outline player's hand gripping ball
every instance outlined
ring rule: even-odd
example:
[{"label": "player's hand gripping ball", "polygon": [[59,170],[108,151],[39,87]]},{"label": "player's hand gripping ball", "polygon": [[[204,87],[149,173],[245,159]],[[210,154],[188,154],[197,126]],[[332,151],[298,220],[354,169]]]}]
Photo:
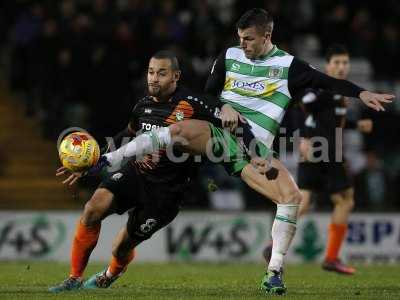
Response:
[{"label": "player's hand gripping ball", "polygon": [[59,157],[63,166],[72,172],[81,172],[86,170],[96,164],[99,159],[100,155],[100,151],[99,146],[95,139],[89,134],[85,132],[73,132],[65,137],[62,141],[59,148]]}]

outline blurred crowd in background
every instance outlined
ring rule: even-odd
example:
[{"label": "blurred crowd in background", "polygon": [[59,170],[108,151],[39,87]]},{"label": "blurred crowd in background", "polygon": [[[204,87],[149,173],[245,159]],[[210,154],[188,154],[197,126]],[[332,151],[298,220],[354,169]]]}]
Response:
[{"label": "blurred crowd in background", "polygon": [[[160,1],[152,0],[78,0],[42,1],[6,0],[0,2],[0,53],[7,58],[8,81],[13,91],[25,105],[27,117],[40,119],[44,138],[55,140],[63,129],[72,126],[79,126],[88,129],[99,141],[103,141],[105,136],[112,136],[126,126],[131,109],[144,92],[146,66],[151,55],[161,49],[173,49],[180,59],[183,75],[183,84],[198,91],[202,90],[212,62],[223,48],[237,43],[235,23],[242,13],[252,7],[263,7],[274,15],[276,25],[273,34],[273,42],[286,51],[306,59],[323,56],[327,47],[334,42],[346,45],[349,49],[352,57],[365,59],[372,67],[371,79],[375,89],[395,92],[400,80],[400,61],[397,56],[400,52],[400,1],[394,0],[377,2],[363,1],[305,0],[292,1],[288,0],[250,1],[228,0],[195,0],[191,1],[167,0]],[[400,206],[397,196],[400,191],[400,144],[398,139],[400,104],[392,104],[385,113],[360,112],[374,120],[375,128],[371,136],[365,137],[361,153],[364,163],[355,173],[357,208],[389,209]],[[223,176],[219,185],[234,190],[241,183]],[[245,189],[247,207],[256,206],[259,200]],[[290,128],[292,113],[284,123]],[[218,179],[219,171],[208,169],[204,172],[215,172]]]}]

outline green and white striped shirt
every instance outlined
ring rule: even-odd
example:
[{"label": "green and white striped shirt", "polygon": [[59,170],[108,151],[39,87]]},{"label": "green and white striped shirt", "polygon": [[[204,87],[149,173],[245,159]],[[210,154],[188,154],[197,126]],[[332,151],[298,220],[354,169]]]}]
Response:
[{"label": "green and white striped shirt", "polygon": [[293,60],[292,56],[274,46],[272,50],[265,56],[257,60],[251,60],[246,58],[243,50],[236,47],[230,48],[226,51],[225,62],[226,75],[224,87],[220,96],[221,101],[228,103],[245,117],[251,126],[253,134],[268,147],[271,147],[273,141],[291,99],[290,93],[288,89],[288,70]]},{"label": "green and white striped shirt", "polygon": [[246,58],[244,51],[238,47],[230,47],[218,57],[214,64],[206,85],[205,91],[218,96],[223,103],[229,103],[232,107],[243,115],[251,126],[252,132],[256,138],[270,148],[293,96],[307,88],[320,88],[334,91],[344,96],[357,97],[363,89],[345,80],[340,80],[330,77],[284,51],[274,47],[264,56],[254,60]]}]

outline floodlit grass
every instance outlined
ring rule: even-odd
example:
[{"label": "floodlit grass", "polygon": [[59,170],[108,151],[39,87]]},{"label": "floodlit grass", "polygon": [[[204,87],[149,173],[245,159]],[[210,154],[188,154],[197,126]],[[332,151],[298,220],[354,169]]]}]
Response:
[{"label": "floodlit grass", "polygon": [[[198,263],[151,264],[147,263],[132,264],[127,272],[109,290],[69,292],[55,295],[48,292],[47,288],[65,279],[69,269],[68,265],[64,264],[44,262],[27,262],[23,263],[7,262],[0,262],[0,299],[108,299],[203,299],[263,299],[273,297],[263,294],[259,289],[259,284],[263,274],[264,266],[257,264],[234,263],[224,264]],[[289,265],[285,271],[285,282],[288,288],[288,292],[284,299],[363,299],[400,299],[399,266],[360,266],[355,276],[346,276],[323,272],[318,265]],[[103,269],[104,265],[91,264],[86,273],[86,277]]]}]

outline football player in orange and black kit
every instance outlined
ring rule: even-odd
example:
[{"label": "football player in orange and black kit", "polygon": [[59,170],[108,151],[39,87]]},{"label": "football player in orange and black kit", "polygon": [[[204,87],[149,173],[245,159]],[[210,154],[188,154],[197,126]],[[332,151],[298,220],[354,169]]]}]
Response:
[{"label": "football player in orange and black kit", "polygon": [[[88,288],[107,287],[124,272],[128,264],[134,257],[134,248],[143,241],[151,237],[155,232],[171,222],[176,217],[183,199],[183,190],[187,185],[195,171],[197,165],[192,158],[178,163],[170,160],[165,150],[161,150],[157,153],[145,156],[140,161],[130,160],[117,170],[108,174],[86,204],[82,215],[78,223],[71,250],[71,267],[69,277],[60,284],[50,288],[50,292],[60,292],[80,289],[84,287]],[[128,127],[113,139],[114,144],[119,146],[124,137],[132,137],[141,131],[148,131],[156,128],[168,126],[184,119],[194,118],[207,121],[221,127],[221,121],[217,118],[219,111],[215,100],[207,101],[206,96],[196,94],[186,88],[176,86],[180,76],[178,61],[175,56],[167,51],[160,51],[152,57],[149,64],[148,77],[157,72],[157,80],[148,82],[148,95],[141,99],[134,108]],[[90,256],[98,240],[102,220],[113,213],[121,214],[129,210],[127,226],[120,231],[114,243],[112,259],[108,268],[83,284],[82,276]],[[83,174],[72,174],[62,183],[73,184]],[[69,173],[65,168],[60,168],[57,173],[58,176]],[[174,148],[174,156],[179,158],[183,154]]]},{"label": "football player in orange and black kit", "polygon": [[[303,159],[298,168],[298,184],[304,197],[299,210],[299,216],[303,215],[309,210],[311,194],[320,191],[328,193],[334,205],[331,221],[328,230],[328,238],[325,257],[322,266],[324,270],[350,275],[355,273],[355,269],[344,264],[339,258],[340,249],[346,235],[348,220],[354,204],[354,189],[343,159],[341,133],[344,128],[355,128],[364,133],[369,133],[372,129],[372,121],[368,119],[362,119],[357,122],[346,120],[347,105],[345,97],[331,92],[319,90],[307,90],[301,99],[307,114],[303,129],[303,138],[300,144],[300,151]],[[346,79],[350,69],[350,57],[346,48],[341,45],[332,45],[327,51],[325,67],[327,74],[338,79]],[[316,140],[322,137],[326,142],[326,147]]]}]

